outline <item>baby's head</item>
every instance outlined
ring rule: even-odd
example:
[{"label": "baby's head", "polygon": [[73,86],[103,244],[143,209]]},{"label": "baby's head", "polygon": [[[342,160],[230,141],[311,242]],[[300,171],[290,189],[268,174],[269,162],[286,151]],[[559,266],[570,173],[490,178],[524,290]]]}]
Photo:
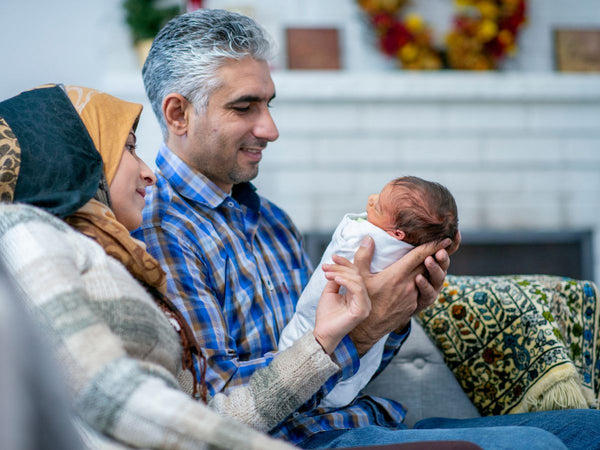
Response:
[{"label": "baby's head", "polygon": [[395,238],[417,246],[427,242],[440,240],[448,237],[453,240],[457,237],[458,225],[458,219],[456,203],[451,193],[441,184],[424,180],[413,176],[407,176],[398,178],[386,184],[380,193],[369,196],[367,206],[368,221],[382,229]]}]

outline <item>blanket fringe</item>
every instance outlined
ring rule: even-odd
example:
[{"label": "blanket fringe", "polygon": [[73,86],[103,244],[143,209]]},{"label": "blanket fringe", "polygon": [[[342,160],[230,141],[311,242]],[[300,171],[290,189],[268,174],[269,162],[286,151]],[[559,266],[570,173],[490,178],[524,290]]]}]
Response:
[{"label": "blanket fringe", "polygon": [[518,413],[564,409],[590,408],[582,391],[579,375],[575,367],[571,363],[553,368],[550,372],[530,388],[519,404],[509,411],[509,413]]}]

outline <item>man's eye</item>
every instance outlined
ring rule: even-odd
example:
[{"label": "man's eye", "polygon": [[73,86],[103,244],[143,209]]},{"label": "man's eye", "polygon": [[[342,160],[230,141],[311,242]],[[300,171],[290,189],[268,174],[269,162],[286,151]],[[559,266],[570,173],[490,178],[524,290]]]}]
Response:
[{"label": "man's eye", "polygon": [[250,106],[249,105],[247,106],[233,106],[232,109],[237,112],[244,113],[249,111],[250,110]]}]

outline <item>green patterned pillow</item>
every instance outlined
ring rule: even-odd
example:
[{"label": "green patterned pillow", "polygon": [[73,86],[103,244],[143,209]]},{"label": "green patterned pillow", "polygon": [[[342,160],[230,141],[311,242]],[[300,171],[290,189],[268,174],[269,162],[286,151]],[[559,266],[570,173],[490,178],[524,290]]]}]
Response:
[{"label": "green patterned pillow", "polygon": [[598,335],[599,309],[597,289],[592,282],[549,276],[532,275],[484,277],[448,276],[437,303],[421,313],[419,319],[423,327],[443,353],[447,364],[482,415],[491,415],[555,409],[597,407],[598,403],[600,373]]}]

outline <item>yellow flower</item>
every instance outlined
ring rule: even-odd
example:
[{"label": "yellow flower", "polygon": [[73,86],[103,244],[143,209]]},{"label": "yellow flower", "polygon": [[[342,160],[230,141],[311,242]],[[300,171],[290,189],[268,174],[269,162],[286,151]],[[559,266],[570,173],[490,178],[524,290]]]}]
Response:
[{"label": "yellow flower", "polygon": [[498,17],[499,10],[495,3],[488,0],[485,0],[478,3],[477,6],[481,15],[485,19],[494,20]]},{"label": "yellow flower", "polygon": [[498,34],[498,39],[504,46],[508,46],[509,45],[513,42],[514,38],[512,33],[508,30],[506,29],[502,29]]},{"label": "yellow flower", "polygon": [[399,55],[400,59],[404,62],[408,62],[412,61],[416,59],[418,55],[418,49],[414,44],[410,43],[403,45],[399,51]]},{"label": "yellow flower", "polygon": [[359,3],[362,8],[369,13],[374,13],[380,10],[380,4],[379,0],[359,0]]},{"label": "yellow flower", "polygon": [[410,13],[412,14],[408,14],[405,20],[405,25],[407,29],[413,33],[416,33],[422,30],[424,24],[422,19],[419,15],[415,13]]},{"label": "yellow flower", "polygon": [[475,56],[471,62],[470,60],[470,69],[480,71],[489,70],[493,69],[493,67],[489,60],[484,56],[479,54],[476,58]]},{"label": "yellow flower", "polygon": [[401,0],[379,0],[380,5],[380,9],[385,10],[389,12],[394,12],[398,10],[402,5],[404,2]]},{"label": "yellow flower", "polygon": [[477,38],[483,42],[487,42],[493,39],[498,33],[498,28],[497,24],[493,21],[489,20],[483,20],[480,25],[477,32]]}]

